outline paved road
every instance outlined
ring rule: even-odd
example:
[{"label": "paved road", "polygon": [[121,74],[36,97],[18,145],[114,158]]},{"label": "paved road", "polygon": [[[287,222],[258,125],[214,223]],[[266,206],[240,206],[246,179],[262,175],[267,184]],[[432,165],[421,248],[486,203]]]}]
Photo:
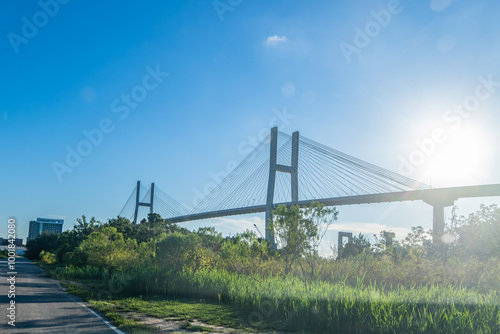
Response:
[{"label": "paved road", "polygon": [[43,274],[41,269],[26,259],[17,257],[15,268],[17,272],[15,286],[16,291],[15,304],[16,318],[15,327],[8,325],[8,312],[7,308],[11,299],[8,298],[9,286],[7,274],[8,270],[6,258],[0,260],[0,314],[1,318],[0,333],[68,333],[93,333],[116,334],[117,332],[112,329],[88,309],[76,298],[63,291],[56,281]]}]

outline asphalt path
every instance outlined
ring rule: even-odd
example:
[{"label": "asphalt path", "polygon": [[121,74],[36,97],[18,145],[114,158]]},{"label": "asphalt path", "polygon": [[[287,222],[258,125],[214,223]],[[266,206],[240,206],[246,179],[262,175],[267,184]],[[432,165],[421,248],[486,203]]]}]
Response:
[{"label": "asphalt path", "polygon": [[[11,288],[9,270],[7,259],[0,259],[0,312],[1,318],[0,333],[72,333],[93,333],[116,334],[122,332],[109,325],[93,311],[87,308],[81,300],[65,292],[56,280],[49,278],[40,268],[25,258],[17,257],[15,265],[15,298],[9,298],[8,295]],[[12,311],[8,309],[11,300],[15,300],[15,326],[10,325],[8,316]]]}]

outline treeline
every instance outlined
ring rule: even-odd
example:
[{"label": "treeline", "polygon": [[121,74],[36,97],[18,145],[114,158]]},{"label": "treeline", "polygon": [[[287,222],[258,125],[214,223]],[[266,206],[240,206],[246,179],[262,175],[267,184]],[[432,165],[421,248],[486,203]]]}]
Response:
[{"label": "treeline", "polygon": [[92,267],[123,270],[137,265],[154,264],[177,270],[187,268],[196,271],[202,268],[224,268],[235,271],[251,271],[260,262],[268,260],[273,252],[262,238],[257,238],[255,233],[251,231],[246,231],[233,237],[223,237],[211,227],[203,227],[194,232],[174,224],[167,223],[157,214],[149,214],[147,218],[136,224],[123,217],[112,218],[105,223],[100,223],[93,218],[89,220],[84,216],[78,219],[73,229],[57,235],[45,233],[28,243],[25,257],[32,259],[39,259],[48,264],[60,264],[61,266]]},{"label": "treeline", "polygon": [[500,210],[496,205],[486,206],[482,205],[478,211],[466,217],[456,215],[456,208],[446,228],[441,247],[434,247],[430,242],[432,231],[425,231],[421,226],[413,227],[405,238],[398,240],[387,239],[391,235],[383,231],[372,239],[360,234],[344,246],[338,255],[334,248],[330,257],[319,256],[318,247],[326,230],[337,218],[338,212],[333,208],[326,208],[316,203],[309,208],[287,207],[282,206],[275,210],[272,228],[278,244],[278,251],[269,246],[267,242],[249,230],[231,237],[224,237],[213,228],[200,228],[196,231],[191,231],[176,224],[167,223],[157,214],[151,214],[137,225],[122,217],[113,218],[104,223],[83,216],[72,229],[59,235],[45,234],[28,243],[25,257],[39,259],[46,263],[64,266],[104,268],[108,270],[124,270],[140,265],[150,264],[179,271],[184,270],[217,269],[239,274],[254,274],[280,276],[290,274],[311,281],[345,282],[354,286],[361,276],[366,284],[377,281],[395,285],[456,284],[500,289],[498,274],[500,253]]},{"label": "treeline", "polygon": [[444,233],[438,246],[431,243],[432,235],[432,230],[425,231],[421,226],[413,227],[405,238],[392,241],[389,231],[381,231],[379,236],[375,236],[373,241],[361,234],[355,237],[340,251],[339,258],[346,258],[363,253],[375,253],[391,255],[394,260],[400,260],[405,258],[424,255],[445,260],[450,258],[457,257],[463,259],[469,259],[473,258],[484,261],[493,258],[500,257],[500,209],[495,205],[486,206],[481,205],[479,210],[466,216],[458,216],[457,207],[453,207],[451,217],[445,225]]}]

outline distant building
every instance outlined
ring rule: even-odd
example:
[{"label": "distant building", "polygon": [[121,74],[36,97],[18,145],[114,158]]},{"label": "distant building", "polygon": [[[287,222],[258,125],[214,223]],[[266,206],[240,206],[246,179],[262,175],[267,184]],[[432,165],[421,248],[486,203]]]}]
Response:
[{"label": "distant building", "polygon": [[64,221],[63,219],[45,218],[37,218],[37,221],[30,221],[29,226],[28,242],[35,239],[44,232],[58,234],[62,233],[62,230]]},{"label": "distant building", "polygon": [[[18,256],[19,255],[24,255],[25,251],[26,251],[26,247],[24,246],[16,246],[15,250]],[[2,245],[0,245],[0,251],[6,250],[9,251],[9,250],[8,246]]]},{"label": "distant building", "polygon": [[[9,239],[7,239],[0,237],[0,245],[8,245],[9,243]],[[14,245],[18,246],[22,246],[22,239],[18,238],[15,238],[14,241]]]}]

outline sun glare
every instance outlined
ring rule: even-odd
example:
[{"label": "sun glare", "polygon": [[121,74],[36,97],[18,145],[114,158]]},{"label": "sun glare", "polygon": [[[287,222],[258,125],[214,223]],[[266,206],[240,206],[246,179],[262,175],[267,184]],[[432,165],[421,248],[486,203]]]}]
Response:
[{"label": "sun glare", "polygon": [[487,169],[488,147],[488,143],[485,139],[485,134],[475,129],[470,128],[450,135],[446,142],[430,157],[427,165],[426,180],[430,182],[432,186],[455,186],[473,183],[483,177],[483,171]]}]

